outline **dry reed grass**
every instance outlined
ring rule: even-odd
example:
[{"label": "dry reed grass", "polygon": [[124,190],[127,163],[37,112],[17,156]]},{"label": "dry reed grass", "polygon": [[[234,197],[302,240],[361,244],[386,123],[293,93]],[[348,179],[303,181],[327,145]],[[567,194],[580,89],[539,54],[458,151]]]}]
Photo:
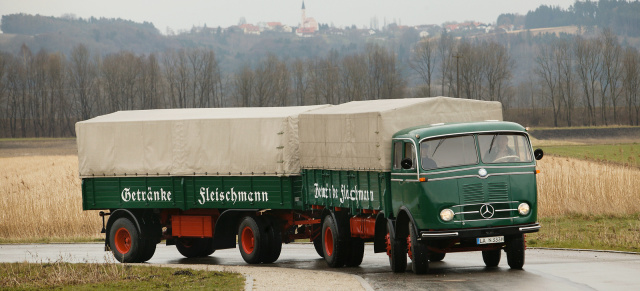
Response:
[{"label": "dry reed grass", "polygon": [[[20,157],[0,158],[0,196],[0,240],[9,241],[15,240],[46,241],[70,241],[89,238],[98,239],[103,237],[100,233],[101,221],[96,211],[82,211],[80,181],[77,172],[77,156],[28,156]],[[575,159],[548,156],[537,163],[542,173],[538,175],[539,207],[539,217],[554,217],[566,215],[610,215],[621,216],[640,213],[640,169],[621,166],[583,161]]]},{"label": "dry reed grass", "polygon": [[538,162],[538,168],[541,172],[538,176],[538,196],[539,216],[546,217],[569,215],[606,215],[621,216],[640,213],[640,169],[605,163],[589,162],[576,159],[560,157],[552,157],[548,156]]},{"label": "dry reed grass", "polygon": [[95,211],[82,211],[81,182],[78,176],[78,164],[77,156],[33,156],[0,158],[0,194],[2,198],[0,202],[0,239],[7,241],[26,239],[40,241],[51,241],[83,239],[100,237],[101,220]]}]

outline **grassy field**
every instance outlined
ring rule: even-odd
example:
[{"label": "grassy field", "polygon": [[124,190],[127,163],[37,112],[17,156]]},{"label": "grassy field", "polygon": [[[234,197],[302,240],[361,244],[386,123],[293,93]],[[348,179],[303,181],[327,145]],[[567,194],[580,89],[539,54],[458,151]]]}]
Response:
[{"label": "grassy field", "polygon": [[608,144],[586,145],[573,145],[551,146],[545,146],[541,148],[545,151],[545,153],[558,156],[570,157],[589,161],[613,163],[621,165],[630,166],[640,168],[640,143],[631,143],[629,144]]},{"label": "grassy field", "polygon": [[[541,146],[549,154],[538,163],[539,212],[539,219],[543,227],[542,232],[528,236],[529,246],[592,248],[638,251],[640,247],[640,228],[638,216],[640,212],[640,167],[617,161],[614,157],[621,157],[621,161],[640,153],[636,144],[627,147],[616,144],[611,145],[585,146],[573,143],[553,142],[546,141]],[[45,142],[35,140],[41,144],[24,147],[18,154],[7,154],[3,143],[15,141],[0,141],[0,192],[3,198],[0,202],[0,243],[23,242],[95,241],[104,239],[100,232],[101,220],[96,211],[81,211],[80,181],[77,171],[77,155],[55,155],[75,150],[74,145],[65,141]],[[595,156],[590,153],[572,154],[579,151],[575,148],[589,149],[596,148],[598,153],[605,153],[600,160],[586,160],[585,156]],[[38,157],[39,150],[46,154]],[[44,149],[37,148],[47,144]]]},{"label": "grassy field", "polygon": [[52,263],[0,263],[0,289],[5,290],[77,289],[88,290],[153,290],[157,289],[170,290],[243,290],[244,284],[244,278],[241,274],[209,271],[148,267],[109,263],[99,264],[92,263],[88,264],[74,264],[58,262]]}]

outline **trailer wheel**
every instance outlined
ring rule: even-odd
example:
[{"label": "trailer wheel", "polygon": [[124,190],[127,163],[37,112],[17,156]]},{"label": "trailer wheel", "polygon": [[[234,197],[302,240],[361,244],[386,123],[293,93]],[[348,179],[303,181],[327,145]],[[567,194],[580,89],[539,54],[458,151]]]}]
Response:
[{"label": "trailer wheel", "polygon": [[261,262],[263,258],[263,252],[268,252],[268,246],[266,242],[266,234],[264,231],[264,225],[262,219],[257,219],[248,215],[241,222],[238,229],[238,240],[240,253],[245,261],[250,264],[257,264]]},{"label": "trailer wheel", "polygon": [[432,262],[438,262],[443,260],[446,254],[447,253],[443,253],[429,252],[429,261]]},{"label": "trailer wheel", "polygon": [[385,237],[387,255],[388,255],[391,268],[394,273],[402,273],[406,271],[407,265],[407,250],[406,239],[394,239],[395,233],[393,227],[392,221],[388,220],[387,223],[387,233]]},{"label": "trailer wheel", "polygon": [[508,264],[511,269],[522,269],[525,261],[525,243],[523,234],[507,240],[506,245],[506,251]]},{"label": "trailer wheel", "polygon": [[410,244],[408,248],[410,257],[412,261],[412,268],[415,274],[425,274],[429,267],[429,253],[426,244],[421,241],[417,240],[417,235],[414,226],[411,221],[409,224],[409,229],[410,233],[408,241]]},{"label": "trailer wheel", "polygon": [[155,252],[157,244],[155,240],[149,239],[148,239],[144,241],[144,242],[141,255],[139,259],[139,262],[145,262],[151,259],[153,256]]},{"label": "trailer wheel", "polygon": [[482,255],[484,263],[485,263],[486,267],[494,267],[498,266],[499,263],[501,258],[501,249],[495,249],[497,250],[483,251],[482,250]]},{"label": "trailer wheel", "polygon": [[345,262],[345,245],[343,241],[338,236],[338,224],[330,214],[325,219],[323,224],[322,233],[322,241],[324,257],[329,266],[333,268],[338,268],[343,266]]},{"label": "trailer wheel", "polygon": [[349,249],[350,253],[348,255],[345,266],[349,267],[354,267],[359,266],[362,262],[364,254],[364,240],[360,238],[351,237],[349,241],[350,248]]},{"label": "trailer wheel", "polygon": [[322,240],[322,236],[320,235],[315,239],[313,240],[313,244],[316,251],[319,256],[324,258],[323,247]]},{"label": "trailer wheel", "polygon": [[179,252],[184,256],[188,258],[206,257],[214,253],[213,242],[212,238],[192,238],[185,237],[176,239],[176,247]]},{"label": "trailer wheel", "polygon": [[281,227],[277,220],[270,216],[260,216],[264,219],[264,223],[266,226],[266,237],[268,246],[263,254],[262,262],[267,264],[275,262],[279,257],[281,253],[282,247],[282,238]]},{"label": "trailer wheel", "polygon": [[140,239],[138,230],[130,219],[123,217],[116,220],[111,226],[109,236],[109,245],[116,260],[123,263],[133,263],[138,262],[139,257],[142,257],[141,252],[141,248],[144,243],[144,241]]}]

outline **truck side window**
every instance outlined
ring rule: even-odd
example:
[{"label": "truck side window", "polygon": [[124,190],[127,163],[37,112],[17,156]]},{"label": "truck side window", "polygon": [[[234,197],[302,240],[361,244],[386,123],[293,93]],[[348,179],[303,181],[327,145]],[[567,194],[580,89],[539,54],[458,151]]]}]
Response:
[{"label": "truck side window", "polygon": [[403,143],[398,141],[396,142],[394,142],[394,157],[393,168],[396,169],[401,169],[401,161],[403,158],[402,153],[403,155]]},{"label": "truck side window", "polygon": [[408,158],[411,159],[412,163],[412,168],[410,169],[415,169],[416,163],[416,151],[413,145],[413,143],[407,142],[405,142],[404,147],[404,158]]}]

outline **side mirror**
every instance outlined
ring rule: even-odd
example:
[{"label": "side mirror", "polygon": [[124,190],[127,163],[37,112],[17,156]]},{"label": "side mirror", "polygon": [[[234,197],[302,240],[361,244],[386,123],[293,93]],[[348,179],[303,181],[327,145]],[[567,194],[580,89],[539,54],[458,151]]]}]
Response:
[{"label": "side mirror", "polygon": [[406,170],[409,169],[411,169],[413,167],[413,163],[411,159],[410,158],[406,158],[401,161],[401,167]]},{"label": "side mirror", "polygon": [[534,152],[534,156],[536,160],[541,160],[543,158],[544,154],[543,150],[541,149],[536,149]]}]

